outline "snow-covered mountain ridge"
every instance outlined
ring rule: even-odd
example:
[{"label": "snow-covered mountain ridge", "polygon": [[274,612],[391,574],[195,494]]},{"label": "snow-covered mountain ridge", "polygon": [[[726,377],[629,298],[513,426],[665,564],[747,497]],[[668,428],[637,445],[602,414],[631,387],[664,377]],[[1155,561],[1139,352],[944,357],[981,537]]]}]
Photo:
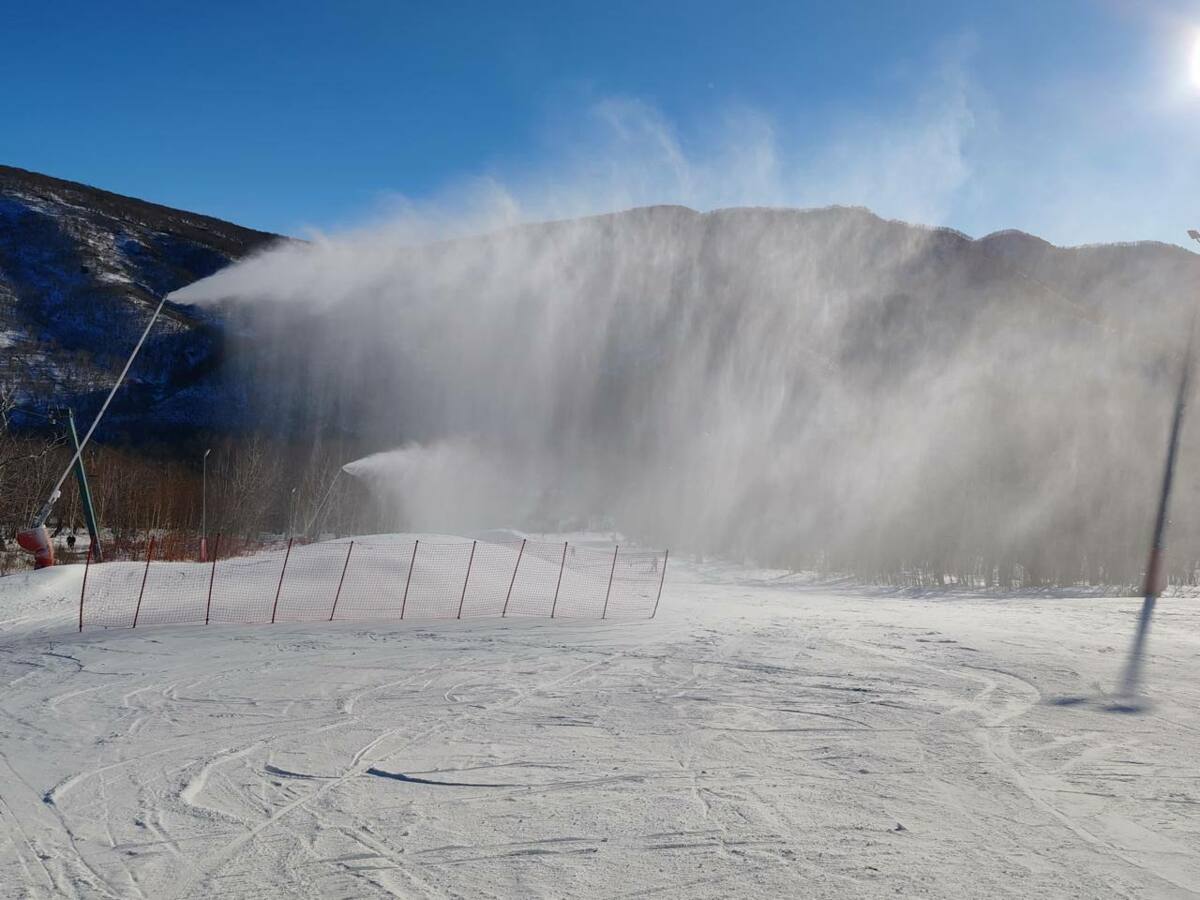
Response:
[{"label": "snow-covered mountain ridge", "polygon": [[[208,275],[280,238],[212,218],[169,208],[15,168],[0,166],[0,376],[25,402],[43,406],[68,402],[87,410],[91,395],[106,388],[161,295]],[[215,405],[229,406],[230,386],[222,383],[218,371],[222,350],[218,320],[188,307],[169,305],[115,412],[114,425],[136,418],[158,435],[212,424]]]},{"label": "snow-covered mountain ridge", "polygon": [[[981,310],[1000,307],[1030,335],[1101,328],[1109,344],[1127,330],[1164,349],[1171,346],[1200,286],[1200,258],[1180,247],[1151,242],[1063,248],[1019,231],[1001,231],[975,240],[959,232],[882,219],[864,208],[791,209],[743,208],[701,213],[681,207],[662,206],[522,227],[531,241],[575,246],[565,261],[588,274],[576,287],[597,292],[597,302],[632,292],[663,289],[697,311],[720,295],[754,306],[786,295],[799,304],[819,294],[850,318],[835,346],[816,338],[795,350],[839,368],[838,379],[894,380],[912,343],[954,343],[975,326]],[[0,166],[0,377],[38,405],[70,402],[84,414],[108,384],[159,296],[203,278],[283,238],[187,211],[181,211],[24,170]],[[269,386],[259,408],[251,411],[249,384],[264,381],[254,367],[223,364],[240,349],[223,339],[221,313],[171,303],[108,426],[137,440],[159,440],[196,430],[225,431],[267,408],[307,427],[328,427],[330,418],[311,409],[315,394],[308,378],[298,380],[291,399]],[[280,364],[295,373],[295,360],[320,358],[310,343],[328,332],[327,324],[303,318]],[[670,250],[627,266],[612,264],[618,248],[629,245]],[[366,420],[336,390],[326,399],[344,406],[339,431]],[[399,435],[362,434],[367,441],[405,437],[406,419],[398,417]],[[455,242],[486,246],[492,235]]]}]

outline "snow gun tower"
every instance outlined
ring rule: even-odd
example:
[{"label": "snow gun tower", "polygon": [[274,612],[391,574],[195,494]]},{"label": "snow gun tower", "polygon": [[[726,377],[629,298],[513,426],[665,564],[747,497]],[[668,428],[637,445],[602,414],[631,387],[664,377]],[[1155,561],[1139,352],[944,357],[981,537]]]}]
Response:
[{"label": "snow gun tower", "polygon": [[[90,539],[90,551],[93,562],[102,559],[97,521],[83,460],[80,455],[74,467],[86,524]],[[40,568],[54,563],[53,549],[43,529],[39,530],[30,529],[19,533],[17,537],[19,546],[34,555],[36,568]],[[47,420],[52,426],[65,422],[72,448],[78,453],[80,446],[72,409],[68,408],[52,410],[46,415],[25,411]]]},{"label": "snow gun tower", "polygon": [[[61,495],[61,487],[71,472],[78,464],[81,477],[81,490],[88,499],[84,505],[90,508],[90,493],[87,489],[86,478],[82,474],[82,453],[108,408],[113,398],[123,383],[133,363],[145,342],[166,301],[164,294],[117,379],[81,442],[76,440],[74,455],[58,479],[29,528],[18,533],[17,542],[21,548],[33,554],[35,568],[39,569],[54,565],[55,560],[53,548],[45,524],[49,517],[55,503]],[[89,514],[89,529],[92,539],[93,552],[99,552],[94,516]],[[72,417],[71,421],[71,434],[75,435]]]}]

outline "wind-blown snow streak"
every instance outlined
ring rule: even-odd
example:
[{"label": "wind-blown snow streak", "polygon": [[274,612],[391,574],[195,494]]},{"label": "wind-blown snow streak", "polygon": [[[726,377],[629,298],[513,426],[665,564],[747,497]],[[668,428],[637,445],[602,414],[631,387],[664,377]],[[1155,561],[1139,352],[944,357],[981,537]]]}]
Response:
[{"label": "wind-blown snow streak", "polygon": [[[547,529],[608,520],[653,542],[797,563],[824,560],[868,572],[916,564],[988,577],[1024,565],[1026,578],[1137,580],[1158,452],[1168,410],[1161,385],[1191,298],[1179,287],[1200,274],[1194,255],[1162,246],[1060,250],[1011,233],[983,240],[880,220],[864,210],[725,210],[703,215],[674,206],[571,221],[503,228],[475,238],[416,244],[414,226],[391,242],[386,231],[282,247],[179,292],[183,301],[241,300],[232,313],[257,338],[242,357],[269,421],[294,430],[348,429],[399,452],[354,467],[388,484],[396,528],[460,529],[490,523]],[[1180,547],[1199,534],[1197,476],[1186,439],[1180,486]]]}]

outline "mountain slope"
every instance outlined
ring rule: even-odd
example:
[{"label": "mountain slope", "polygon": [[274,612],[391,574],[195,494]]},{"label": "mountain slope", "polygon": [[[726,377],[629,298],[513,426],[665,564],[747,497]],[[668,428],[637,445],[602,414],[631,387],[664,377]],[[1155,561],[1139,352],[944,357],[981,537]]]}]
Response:
[{"label": "mountain slope", "polygon": [[[0,379],[25,402],[40,405],[69,402],[86,409],[91,397],[108,387],[160,297],[280,240],[278,236],[15,168],[0,167]],[[211,426],[216,405],[229,410],[233,395],[216,373],[223,349],[217,320],[193,309],[169,304],[114,411],[112,427],[135,414],[149,431]]]}]

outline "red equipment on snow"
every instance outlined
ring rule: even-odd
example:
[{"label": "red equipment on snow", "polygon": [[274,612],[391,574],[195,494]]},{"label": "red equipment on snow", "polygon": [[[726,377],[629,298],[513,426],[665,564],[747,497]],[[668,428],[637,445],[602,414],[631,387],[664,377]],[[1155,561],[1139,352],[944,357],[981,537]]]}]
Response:
[{"label": "red equipment on snow", "polygon": [[43,524],[17,533],[17,541],[20,547],[34,555],[34,566],[36,570],[53,565],[55,560],[54,554],[47,529]]}]

